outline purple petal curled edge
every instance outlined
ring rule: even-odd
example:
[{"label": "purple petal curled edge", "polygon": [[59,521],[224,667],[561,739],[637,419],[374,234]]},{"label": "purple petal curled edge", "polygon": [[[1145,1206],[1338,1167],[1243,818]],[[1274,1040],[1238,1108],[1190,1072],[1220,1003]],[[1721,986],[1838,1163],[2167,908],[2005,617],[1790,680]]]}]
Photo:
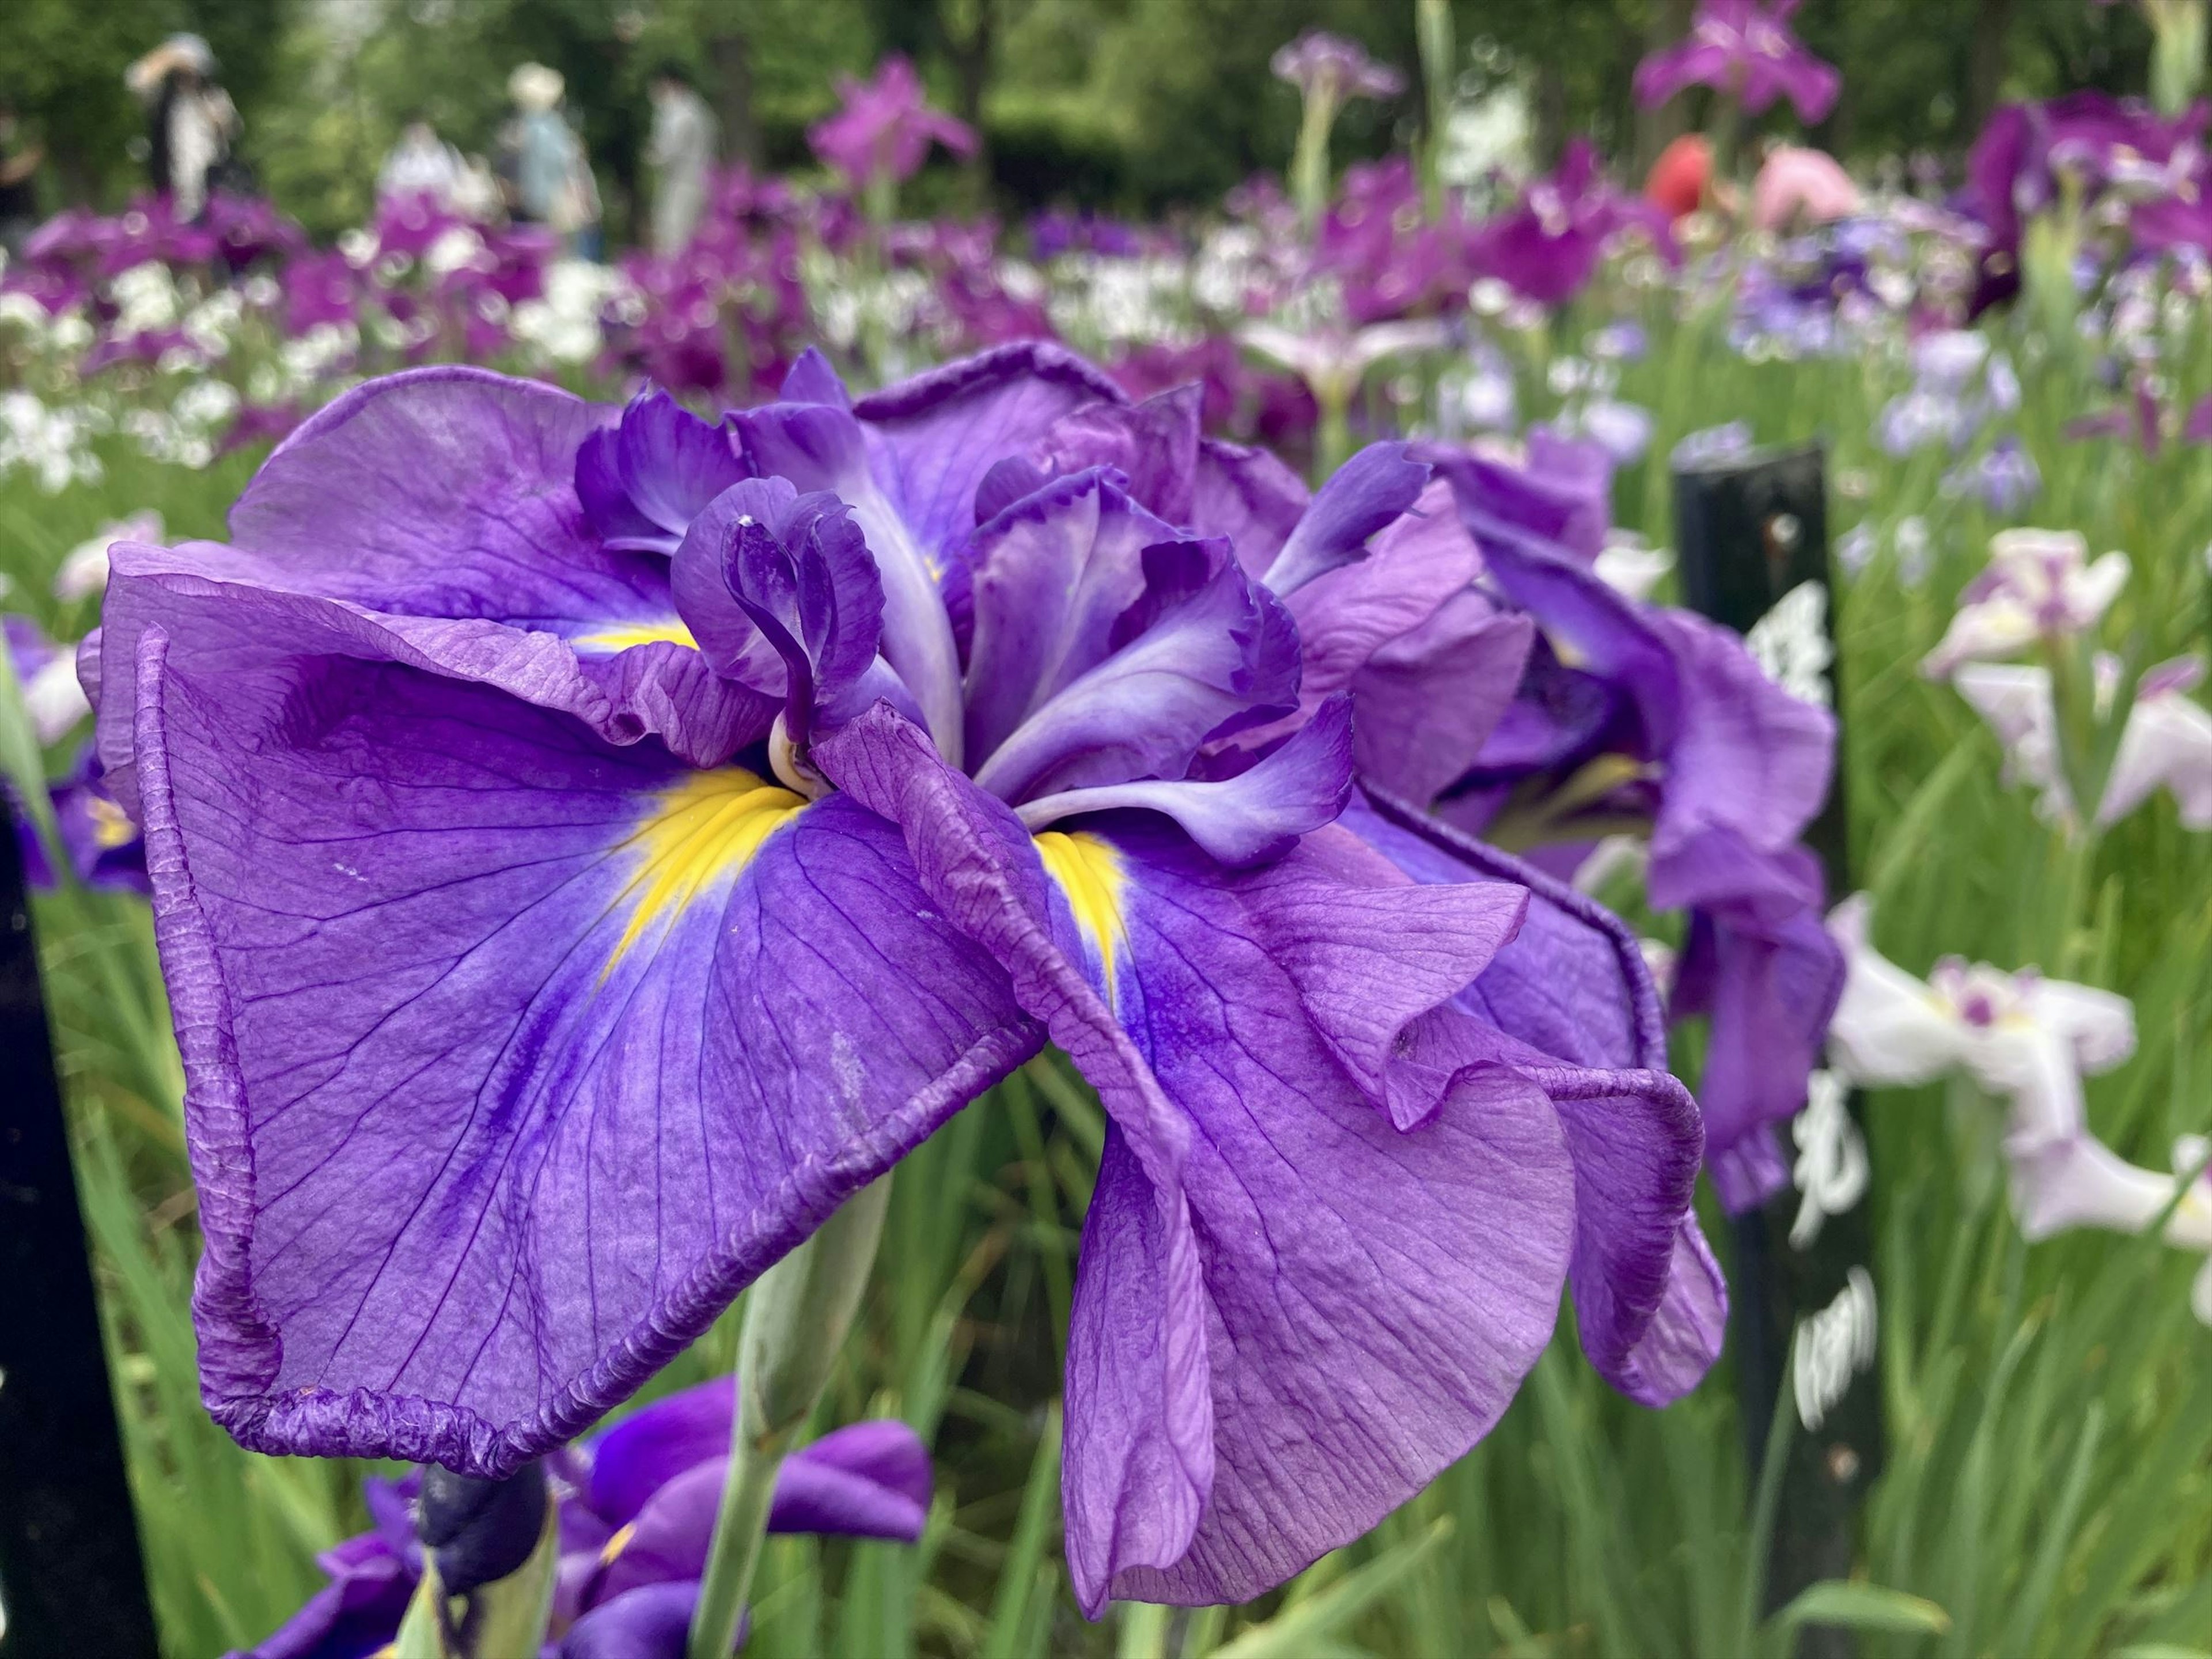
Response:
[{"label": "purple petal curled edge", "polygon": [[[500,1476],[586,1427],[704,1329],[734,1292],[1040,1041],[994,964],[922,897],[897,831],[844,798],[805,805],[732,771],[692,772],[644,745],[611,749],[567,720],[491,691],[389,665],[315,656],[211,683],[167,663],[167,635],[148,629],[137,674],[138,758],[158,935],[186,1067],[186,1118],[207,1243],[194,1302],[208,1407],[244,1444],[269,1452],[397,1456]],[[711,839],[761,811],[779,815],[744,847]],[[901,984],[897,999],[857,998],[852,986]]]},{"label": "purple petal curled edge", "polygon": [[[285,648],[289,628],[357,638],[359,654],[397,657],[574,714],[611,742],[658,736],[684,757],[711,765],[765,732],[769,705],[713,675],[683,641],[664,557],[604,547],[588,524],[573,483],[578,447],[616,415],[544,385],[457,367],[409,372],[356,389],[320,411],[277,448],[232,510],[232,547],[191,542],[173,549],[118,544],[103,615],[99,679],[118,690],[100,726],[100,755],[128,802],[137,636],[149,624],[168,629],[179,665],[222,674]],[[278,610],[262,613],[263,632],[227,632],[204,616],[202,600],[244,585],[267,590]]]},{"label": "purple petal curled edge", "polygon": [[[1094,1615],[1111,1595],[1193,1603],[1247,1598],[1370,1527],[1488,1430],[1547,1340],[1571,1243],[1572,1178],[1559,1123],[1541,1091],[1486,1064],[1474,1021],[1419,1006],[1466,982],[1522,898],[1510,888],[1419,889],[1345,833],[1318,831],[1275,866],[1226,873],[1169,827],[1116,822],[1093,849],[1117,874],[1115,940],[1089,939],[1012,813],[945,767],[914,729],[880,708],[845,728],[818,752],[842,787],[902,824],[931,896],[1008,967],[1023,1002],[1099,1087],[1113,1122],[1085,1234],[1070,1342],[1065,1492],[1069,1555],[1079,1601]],[[1441,1103],[1404,1132],[1377,1107],[1395,1072],[1436,1079]],[[1403,954],[1377,949],[1384,913]]]},{"label": "purple petal curled edge", "polygon": [[1543,1079],[1568,1134],[1577,1177],[1576,1245],[1571,1278],[1583,1349],[1601,1376],[1640,1404],[1662,1405],[1694,1388],[1719,1355],[1726,1327],[1727,1287],[1689,1206],[1705,1136],[1697,1104],[1666,1071],[1665,1017],[1633,934],[1594,900],[1372,788],[1346,813],[1345,823],[1419,881],[1510,880],[1532,894],[1526,922],[1459,1000],[1510,1036],[1564,1063]]}]

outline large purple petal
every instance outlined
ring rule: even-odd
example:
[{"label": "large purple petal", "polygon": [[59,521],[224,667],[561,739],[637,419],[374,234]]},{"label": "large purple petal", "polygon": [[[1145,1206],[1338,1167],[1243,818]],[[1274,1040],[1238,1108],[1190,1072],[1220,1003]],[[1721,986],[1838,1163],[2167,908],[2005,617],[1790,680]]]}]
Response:
[{"label": "large purple petal", "polygon": [[[1323,830],[1276,866],[1230,875],[1170,829],[1115,824],[1111,837],[1051,842],[1052,878],[1013,817],[941,763],[917,732],[878,710],[838,733],[823,757],[838,781],[903,826],[933,897],[1008,966],[1024,1003],[1099,1088],[1113,1123],[1085,1235],[1070,1344],[1066,1494],[1070,1563],[1086,1610],[1115,1594],[1184,1601],[1236,1600],[1257,1593],[1374,1524],[1494,1423],[1548,1337],[1571,1237],[1571,1177],[1558,1121],[1540,1089],[1462,1067],[1449,1032],[1474,1023],[1417,1011],[1485,958],[1482,928],[1459,914],[1469,903],[1492,918],[1499,896],[1476,890],[1418,908],[1418,890],[1350,836]],[[1411,1133],[1394,1127],[1346,1063],[1385,1086],[1395,1068],[1443,1076],[1442,1106]],[[1350,913],[1379,904],[1401,929],[1422,921],[1406,983]]]},{"label": "large purple petal", "polygon": [[499,1475],[580,1430],[700,1333],[739,1288],[1039,1040],[991,961],[923,899],[897,832],[846,798],[805,805],[736,771],[691,772],[646,745],[611,750],[562,716],[398,666],[315,657],[265,671],[264,686],[165,667],[166,638],[149,630],[138,678],[139,759],[159,937],[186,1066],[188,1119],[207,1243],[195,1302],[209,1407],[244,1443],[271,1451],[400,1456]]},{"label": "large purple petal", "polygon": [[981,764],[1037,708],[1103,662],[1115,648],[1115,626],[1146,591],[1146,548],[1178,539],[1174,528],[1136,504],[1100,470],[1091,469],[1051,483],[1012,505],[977,530],[968,559],[973,623],[966,682],[966,751],[971,764]]},{"label": "large purple petal", "polygon": [[568,1631],[557,1649],[558,1659],[685,1659],[690,1624],[700,1595],[700,1584],[695,1581],[648,1583],[591,1609]]},{"label": "large purple petal", "polygon": [[1487,739],[1514,699],[1534,640],[1534,624],[1525,617],[1500,611],[1483,596],[1469,592],[1457,594],[1422,624],[1381,647],[1352,681],[1357,713],[1356,750],[1358,774],[1382,789],[1407,799],[1431,799],[1474,767]]},{"label": "large purple petal", "polygon": [[1731,1212],[1753,1207],[1787,1182],[1788,1171],[1771,1131],[1803,1107],[1810,1071],[1818,1061],[1847,975],[1844,954],[1824,925],[1825,889],[1817,860],[1800,848],[1771,854],[1751,849],[1733,836],[1717,833],[1700,839],[1696,863],[1708,877],[1698,894],[1672,1002],[1676,1017],[1705,1013],[1711,1021],[1698,1097],[1705,1117],[1709,1158],[1723,1203]]},{"label": "large purple petal", "polygon": [[1058,421],[1029,453],[1026,461],[1049,474],[1066,475],[1096,466],[1111,467],[1123,476],[1131,498],[1167,522],[1181,526],[1191,520],[1200,455],[1201,387],[1188,384],[1137,403],[1101,402],[1085,405]]},{"label": "large purple petal", "polygon": [[1045,342],[1021,342],[994,349],[864,397],[854,407],[868,433],[871,464],[878,482],[921,548],[941,564],[975,524],[974,504],[977,485],[998,461],[1024,452],[1061,417],[1091,402],[1126,402],[1118,387],[1101,371],[1065,348]]},{"label": "large purple petal", "polygon": [[1680,1084],[1667,1074],[1664,1016],[1633,934],[1591,899],[1406,805],[1379,796],[1349,809],[1343,823],[1418,880],[1437,884],[1485,878],[1516,881],[1531,890],[1526,921],[1457,1002],[1520,1042],[1565,1065],[1526,1067],[1542,1080],[1559,1114],[1576,1167],[1576,1248],[1571,1275],[1582,1343],[1594,1366],[1616,1387],[1643,1403],[1661,1405],[1694,1387],[1718,1356],[1725,1327],[1726,1288],[1688,1207],[1704,1139],[1698,1111]]}]

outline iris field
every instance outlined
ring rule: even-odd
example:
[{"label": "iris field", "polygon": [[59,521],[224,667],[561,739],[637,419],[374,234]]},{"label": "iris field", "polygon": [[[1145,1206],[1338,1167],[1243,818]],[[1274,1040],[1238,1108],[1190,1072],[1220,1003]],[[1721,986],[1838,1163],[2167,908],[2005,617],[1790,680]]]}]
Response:
[{"label": "iris field", "polygon": [[[1634,553],[1672,541],[1670,465],[1677,454],[1817,441],[1826,445],[1850,867],[1881,956],[1921,979],[1954,957],[2115,992],[2132,1005],[2133,1052],[2083,1078],[2088,1133],[2136,1166],[2162,1172],[2212,1127],[2212,837],[2183,822],[2185,777],[2094,832],[2069,827],[1958,687],[1921,672],[2007,528],[2069,531],[2131,562],[2118,596],[2075,629],[2140,670],[2212,645],[2212,454],[2188,414],[2212,389],[2212,320],[2203,252],[2117,253],[2057,301],[2047,286],[1968,316],[1977,244],[1934,205],[1893,198],[1802,237],[1686,227],[1669,263],[1621,208],[1571,295],[1536,302],[1512,276],[1453,266],[1431,289],[1457,295],[1396,319],[1318,314],[1357,285],[1318,286],[1286,252],[1306,233],[1232,209],[1209,251],[1175,251],[1141,227],[1113,250],[1017,241],[969,259],[958,226],[826,234],[753,198],[680,276],[726,303],[712,320],[665,296],[680,273],[647,269],[574,301],[584,349],[552,349],[554,319],[470,338],[454,318],[515,315],[480,303],[511,252],[479,238],[483,285],[434,283],[412,311],[367,292],[426,294],[420,274],[354,264],[356,334],[326,374],[315,322],[233,320],[224,352],[197,359],[171,344],[87,367],[51,319],[21,324],[12,362],[40,412],[17,412],[14,465],[0,467],[0,602],[69,642],[98,623],[98,586],[55,581],[78,548],[150,508],[162,543],[214,538],[269,447],[250,428],[233,447],[177,411],[195,386],[228,385],[223,415],[316,402],[337,379],[413,358],[471,356],[616,399],[649,374],[704,409],[764,396],[803,333],[820,335],[858,390],[976,344],[1047,327],[1113,367],[1133,389],[1204,377],[1213,428],[1278,444],[1317,477],[1369,438],[1402,434],[1509,450],[1540,425],[1604,445],[1616,544]],[[2146,1231],[2025,1229],[2002,1088],[1972,1073],[1872,1093],[1866,1115],[1887,1464],[1862,1513],[1851,1575],[1771,1614],[1759,1576],[1779,1490],[1751,1482],[1732,1350],[1686,1398],[1655,1412],[1617,1396],[1581,1358],[1571,1312],[1497,1430],[1382,1525],[1248,1607],[1186,1610],[1118,1601],[1095,1624],[1079,1613],[1060,1549],[1061,1380],[1078,1247],[1109,1128],[1097,1095],[1051,1050],[960,1113],[894,1171],[882,1251],[813,1424],[902,1419],[931,1450],[934,1495],[918,1543],[771,1536],[753,1586],[749,1653],[951,1656],[1692,1656],[1785,1653],[1805,1623],[1850,1626],[1867,1654],[2163,1658],[2212,1653],[2212,1340],[2201,1249],[2177,1248],[2191,1191]],[[176,1053],[145,900],[73,878],[39,894],[33,910],[155,1606],[172,1656],[252,1649],[325,1582],[315,1557],[366,1526],[361,1463],[246,1453],[202,1408],[189,1300],[198,1241]],[[1215,325],[1208,283],[1230,265],[1317,355],[1290,363],[1271,336]],[[642,1390],[630,1411],[731,1369],[744,1303]],[[1598,889],[1646,937],[1680,950],[1680,917],[1647,911],[1632,871]],[[67,774],[76,732],[40,753],[11,696],[9,773]],[[679,337],[653,332],[661,306],[701,321],[718,361],[684,384]],[[1698,1212],[1726,1268],[1729,1233],[1704,1182]],[[379,344],[371,311],[433,322]],[[792,276],[783,290],[730,274],[753,258]],[[1695,1084],[1700,1037],[1678,1032],[1677,1070]],[[2083,215],[2094,246],[2125,243],[2116,220]]]}]

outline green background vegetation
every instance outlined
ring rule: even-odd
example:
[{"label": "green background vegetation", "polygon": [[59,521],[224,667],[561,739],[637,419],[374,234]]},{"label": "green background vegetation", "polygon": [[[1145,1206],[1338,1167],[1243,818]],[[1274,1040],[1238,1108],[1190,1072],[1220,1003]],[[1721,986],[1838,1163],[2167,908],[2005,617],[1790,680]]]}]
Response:
[{"label": "green background vegetation", "polygon": [[[173,28],[195,28],[211,42],[246,125],[246,154],[272,196],[315,229],[330,233],[365,216],[377,162],[409,113],[423,112],[465,149],[489,144],[510,68],[533,57],[561,70],[604,179],[617,232],[629,224],[651,70],[671,57],[689,64],[721,110],[732,150],[781,168],[808,165],[804,127],[834,106],[836,75],[864,72],[884,52],[904,51],[922,68],[938,101],[978,125],[987,145],[975,166],[933,179],[917,205],[1015,210],[1059,200],[1137,212],[1207,202],[1258,168],[1280,167],[1296,133],[1296,94],[1268,75],[1269,53],[1300,28],[1320,24],[1360,39],[1381,59],[1414,68],[1413,0],[149,0],[125,8],[64,0],[10,0],[0,89],[51,146],[46,204],[118,201],[140,176],[125,149],[143,119],[120,82],[125,64]],[[2095,84],[2132,89],[2143,85],[2149,31],[2132,8],[2070,0],[1807,0],[1796,23],[1810,44],[1844,70],[1844,99],[1819,137],[1853,158],[1963,148],[1995,100]],[[1465,94],[1508,76],[1523,84],[1546,150],[1572,131],[1594,131],[1613,155],[1646,156],[1695,109],[1638,117],[1627,90],[1636,59],[1686,26],[1691,0],[1454,0]],[[1411,94],[1388,105],[1354,104],[1339,125],[1338,154],[1377,153],[1413,135],[1421,100]]]}]

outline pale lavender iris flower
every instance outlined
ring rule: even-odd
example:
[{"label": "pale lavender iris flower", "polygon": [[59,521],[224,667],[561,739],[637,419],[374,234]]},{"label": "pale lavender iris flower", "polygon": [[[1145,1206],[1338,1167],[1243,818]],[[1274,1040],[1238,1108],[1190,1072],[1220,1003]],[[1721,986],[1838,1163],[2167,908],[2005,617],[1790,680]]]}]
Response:
[{"label": "pale lavender iris flower", "polygon": [[1006,347],[856,400],[811,356],[774,402],[709,427],[651,395],[621,410],[474,370],[425,371],[359,387],[276,450],[231,514],[231,544],[115,550],[99,660],[102,750],[144,824],[207,1244],[195,1304],[209,1407],[246,1444],[276,1452],[394,1455],[498,1476],[584,1429],[705,1328],[737,1291],[975,1096],[1051,1041],[1097,1085],[1111,1125],[1082,1246],[1068,1348],[1065,1532],[1079,1599],[1244,1600],[1368,1529],[1489,1430],[1548,1340],[1565,1287],[1593,1363],[1632,1396],[1656,1404],[1691,1388],[1718,1351],[1723,1291],[1687,1208],[1703,1139],[1693,1102],[1666,1073],[1658,1000],[1626,930],[1588,901],[1435,826],[1348,806],[1355,760],[1436,776],[1431,734],[1389,721],[1380,692],[1497,653],[1515,631],[1433,586],[1418,604],[1350,579],[1438,525],[1425,465],[1378,446],[1312,497],[1273,457],[1202,439],[1194,387],[1132,405],[1097,369],[1051,345]]}]

